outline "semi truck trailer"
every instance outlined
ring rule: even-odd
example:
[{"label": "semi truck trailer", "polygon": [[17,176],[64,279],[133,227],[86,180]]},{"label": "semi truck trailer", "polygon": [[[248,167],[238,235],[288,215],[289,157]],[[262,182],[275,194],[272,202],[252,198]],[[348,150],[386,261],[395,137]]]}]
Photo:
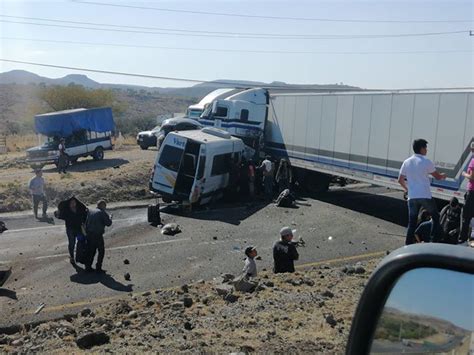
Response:
[{"label": "semi truck trailer", "polygon": [[403,161],[413,154],[411,146],[414,139],[423,138],[429,142],[427,157],[434,162],[438,170],[447,174],[447,179],[443,181],[431,181],[431,189],[434,197],[446,200],[456,196],[462,202],[467,183],[461,174],[470,160],[470,147],[474,134],[474,89],[450,90],[351,91],[341,92],[272,92],[264,88],[255,88],[240,91],[227,97],[214,100],[204,111],[199,119],[200,124],[226,129],[231,135],[242,139],[245,144],[254,149],[256,155],[268,154],[275,159],[285,158],[289,160],[299,183],[312,190],[321,191],[327,190],[333,175],[395,189],[401,189],[397,182],[399,170]]}]

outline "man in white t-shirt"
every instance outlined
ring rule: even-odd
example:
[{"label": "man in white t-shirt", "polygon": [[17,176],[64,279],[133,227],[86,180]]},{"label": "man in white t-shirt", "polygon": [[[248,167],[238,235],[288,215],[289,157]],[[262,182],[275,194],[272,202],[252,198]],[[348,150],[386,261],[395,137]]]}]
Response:
[{"label": "man in white t-shirt", "polygon": [[414,233],[417,226],[417,221],[419,210],[423,207],[429,212],[432,217],[433,223],[432,235],[435,242],[440,241],[440,227],[438,210],[435,202],[432,197],[430,187],[430,175],[436,179],[441,180],[446,178],[445,174],[437,172],[435,167],[432,161],[425,157],[427,153],[427,141],[423,139],[416,139],[413,143],[414,154],[409,158],[404,161],[400,170],[398,181],[408,196],[408,215],[409,219],[406,237],[406,245],[415,243]]}]

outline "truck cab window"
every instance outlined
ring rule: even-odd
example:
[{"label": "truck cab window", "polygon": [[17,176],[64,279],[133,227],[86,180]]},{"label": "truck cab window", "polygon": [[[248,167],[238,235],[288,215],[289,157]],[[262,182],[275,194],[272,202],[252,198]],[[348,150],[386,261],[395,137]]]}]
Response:
[{"label": "truck cab window", "polygon": [[244,122],[248,121],[249,111],[247,109],[243,109],[241,110],[240,119],[242,121],[246,121]]},{"label": "truck cab window", "polygon": [[228,109],[225,107],[219,106],[218,105],[217,110],[214,116],[214,117],[218,117],[225,118],[227,117]]}]

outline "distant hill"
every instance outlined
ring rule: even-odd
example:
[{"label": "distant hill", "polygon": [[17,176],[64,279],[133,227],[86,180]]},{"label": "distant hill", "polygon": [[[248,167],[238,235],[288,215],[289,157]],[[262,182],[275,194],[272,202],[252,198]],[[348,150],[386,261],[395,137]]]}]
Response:
[{"label": "distant hill", "polygon": [[335,84],[315,85],[317,84],[301,85],[289,84],[282,82],[277,82],[267,83],[255,81],[245,81],[221,79],[194,85],[189,87],[175,88],[171,88],[149,87],[137,85],[100,83],[93,80],[82,74],[71,74],[61,78],[53,79],[45,77],[23,70],[13,70],[8,72],[0,73],[0,84],[21,84],[25,85],[29,84],[40,85],[38,84],[51,85],[68,85],[72,83],[77,85],[81,85],[88,88],[96,89],[100,88],[122,90],[140,90],[172,96],[195,98],[201,98],[215,89],[227,87],[245,88],[258,86],[272,88],[276,90],[295,89],[301,89],[322,90],[334,88],[343,89],[353,89],[357,91],[358,87]]}]

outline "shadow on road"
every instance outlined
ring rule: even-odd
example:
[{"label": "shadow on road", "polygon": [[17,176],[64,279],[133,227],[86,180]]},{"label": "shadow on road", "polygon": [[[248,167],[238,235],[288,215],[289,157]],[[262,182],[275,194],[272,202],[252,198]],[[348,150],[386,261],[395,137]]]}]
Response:
[{"label": "shadow on road", "polygon": [[55,222],[53,217],[45,216],[47,217],[44,217],[38,218],[38,222],[46,223],[49,224],[53,224],[54,226]]},{"label": "shadow on road", "polygon": [[408,221],[406,201],[398,198],[351,190],[339,190],[337,191],[332,191],[320,194],[311,195],[311,198],[368,215],[399,225],[404,227],[407,226]]},{"label": "shadow on road", "polygon": [[188,218],[211,221],[218,221],[234,225],[240,225],[241,222],[267,206],[268,202],[260,201],[249,202],[247,203],[243,202],[227,203],[218,201],[220,202],[213,204],[211,208],[207,205],[195,210],[188,212],[174,206],[164,207],[161,211],[168,214],[183,216]]},{"label": "shadow on road", "polygon": [[0,297],[5,297],[9,298],[13,300],[17,300],[17,296],[16,292],[11,290],[0,288]]},{"label": "shadow on road", "polygon": [[[105,159],[101,161],[95,161],[92,159],[87,159],[79,160],[72,165],[68,167],[67,172],[82,172],[95,171],[107,169],[112,168],[119,168],[123,165],[129,163],[129,160],[124,159],[120,158],[113,158],[111,159]],[[42,172],[52,173],[57,172],[57,168],[52,167],[44,170]]]},{"label": "shadow on road", "polygon": [[129,284],[127,285],[123,284],[116,280],[110,275],[106,273],[94,273],[96,272],[89,273],[85,273],[83,269],[79,267],[75,267],[78,273],[70,277],[70,281],[76,283],[87,285],[100,283],[107,287],[116,291],[123,292],[133,292],[133,285]]}]

